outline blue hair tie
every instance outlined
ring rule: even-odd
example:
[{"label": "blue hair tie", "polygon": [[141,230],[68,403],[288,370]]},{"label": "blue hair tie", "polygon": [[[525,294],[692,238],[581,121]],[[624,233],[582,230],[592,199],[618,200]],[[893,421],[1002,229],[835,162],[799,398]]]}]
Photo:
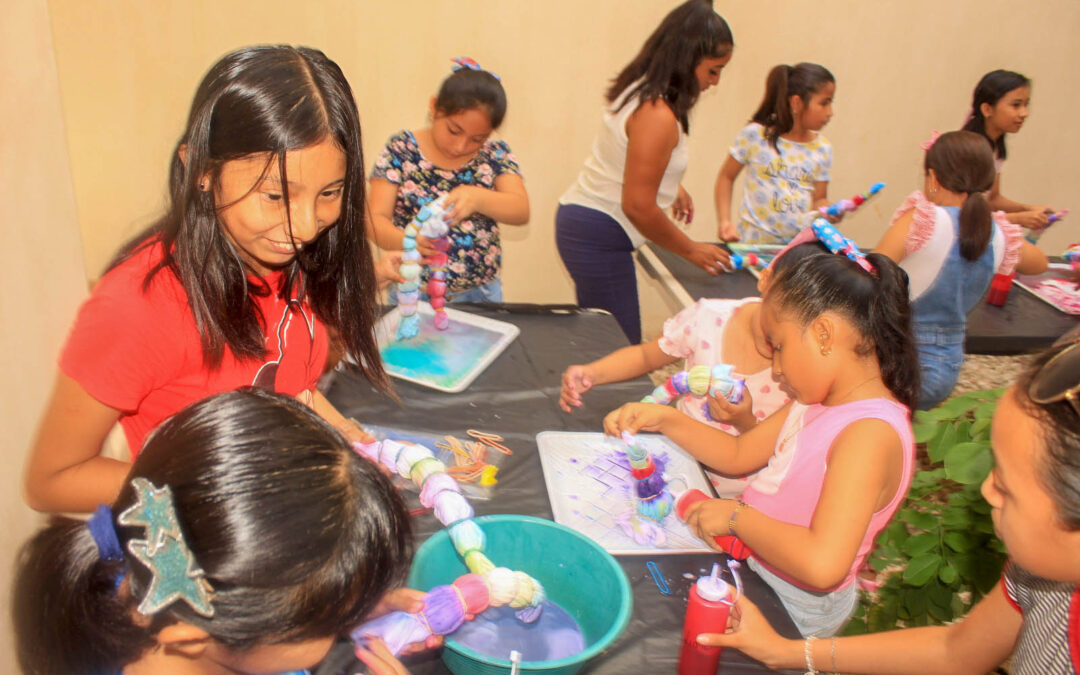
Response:
[{"label": "blue hair tie", "polygon": [[100,559],[106,561],[124,561],[124,554],[117,535],[110,507],[103,504],[99,505],[87,523],[88,528],[99,552]]}]

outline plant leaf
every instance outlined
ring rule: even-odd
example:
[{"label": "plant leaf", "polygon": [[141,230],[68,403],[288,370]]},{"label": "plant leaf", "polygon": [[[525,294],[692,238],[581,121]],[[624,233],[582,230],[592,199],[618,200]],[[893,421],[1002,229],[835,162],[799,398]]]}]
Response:
[{"label": "plant leaf", "polygon": [[913,558],[909,563],[903,574],[903,581],[907,584],[913,586],[923,586],[935,575],[942,561],[941,555],[929,553]]},{"label": "plant leaf", "polygon": [[989,473],[993,466],[993,459],[988,444],[968,442],[957,444],[946,450],[944,460],[947,478],[963,484],[972,484],[981,483]]},{"label": "plant leaf", "polygon": [[916,557],[926,553],[933,549],[937,548],[939,544],[939,534],[936,532],[926,532],[910,537],[902,547],[902,551],[912,557]]}]

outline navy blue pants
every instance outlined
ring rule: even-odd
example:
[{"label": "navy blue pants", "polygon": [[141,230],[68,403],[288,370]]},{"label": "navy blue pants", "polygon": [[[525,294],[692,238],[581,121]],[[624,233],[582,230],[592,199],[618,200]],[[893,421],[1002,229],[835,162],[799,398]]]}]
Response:
[{"label": "navy blue pants", "polygon": [[641,343],[641,322],[632,243],[619,223],[610,216],[600,211],[578,205],[559,205],[556,215],[556,243],[561,258],[575,284],[577,303],[580,307],[605,309],[614,316],[632,345]]}]

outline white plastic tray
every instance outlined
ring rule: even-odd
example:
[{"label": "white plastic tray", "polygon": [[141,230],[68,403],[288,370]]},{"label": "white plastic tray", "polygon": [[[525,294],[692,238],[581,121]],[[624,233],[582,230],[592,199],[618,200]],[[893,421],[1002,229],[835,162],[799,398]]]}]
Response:
[{"label": "white plastic tray", "polygon": [[[555,521],[586,535],[614,555],[694,553],[713,551],[693,534],[672,511],[660,524],[637,516],[639,525],[658,525],[666,538],[662,544],[641,543],[626,533],[619,519],[636,512],[631,489],[633,480],[627,467],[616,460],[623,448],[621,441],[598,433],[544,431],[537,435],[537,445]],[[654,457],[668,460],[664,474],[675,481],[675,489],[696,488],[711,496],[712,490],[698,462],[686,452],[661,435],[640,433],[639,438]]]},{"label": "white plastic tray", "polygon": [[520,333],[520,329],[513,324],[471,314],[447,307],[449,326],[445,331],[436,330],[433,324],[434,311],[428,303],[420,302],[416,308],[421,318],[419,334],[413,339],[397,341],[395,335],[401,315],[396,307],[378,321],[376,331],[380,353],[387,371],[391,376],[449,393],[462,392],[479,376]]}]

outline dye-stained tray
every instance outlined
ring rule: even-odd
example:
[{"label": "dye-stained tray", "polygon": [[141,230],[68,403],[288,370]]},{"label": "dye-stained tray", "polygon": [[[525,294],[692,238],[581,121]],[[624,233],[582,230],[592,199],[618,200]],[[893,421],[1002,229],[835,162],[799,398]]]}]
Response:
[{"label": "dye-stained tray", "polygon": [[[597,433],[546,431],[537,434],[538,450],[555,521],[588,536],[613,555],[632,555],[712,552],[710,548],[698,538],[672,512],[659,523],[637,515],[631,490],[633,480],[619,440]],[[637,435],[658,464],[664,464],[664,473],[678,491],[688,488],[696,488],[712,495],[712,489],[699,464],[693,457],[661,435],[641,434]]]},{"label": "dye-stained tray", "polygon": [[428,303],[418,302],[417,311],[421,318],[419,333],[416,337],[406,340],[395,340],[395,334],[401,317],[400,309],[396,307],[381,318],[377,324],[376,331],[381,358],[388,373],[392,376],[444,392],[455,393],[465,390],[506,348],[520,334],[520,329],[512,324],[446,307],[450,327],[443,331],[436,330],[433,323],[434,311]]}]

